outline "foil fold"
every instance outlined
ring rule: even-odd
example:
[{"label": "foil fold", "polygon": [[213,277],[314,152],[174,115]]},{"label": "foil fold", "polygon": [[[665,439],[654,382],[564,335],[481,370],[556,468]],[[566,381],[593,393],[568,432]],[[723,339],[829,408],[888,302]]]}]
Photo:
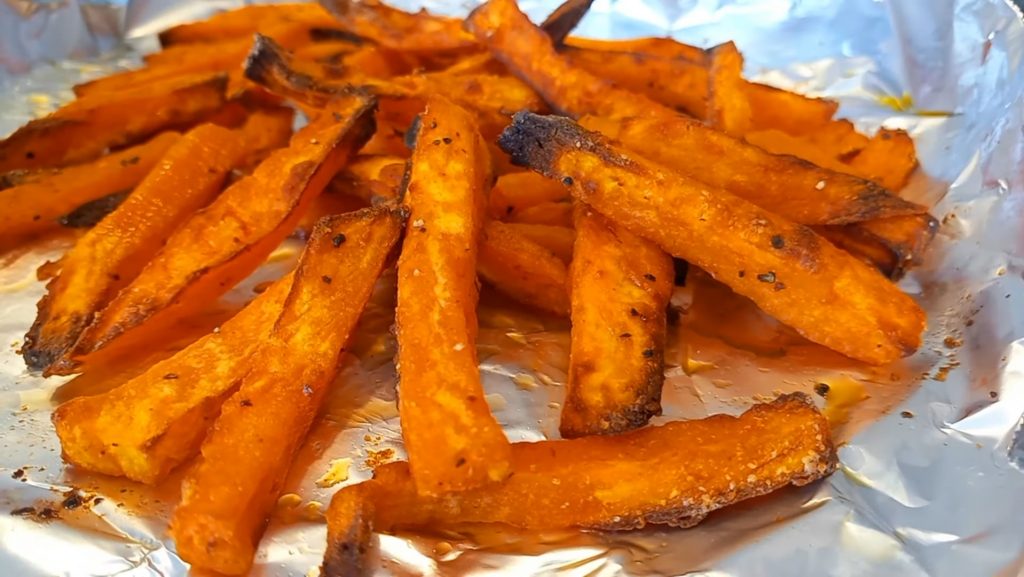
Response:
[{"label": "foil fold", "polygon": [[[606,38],[667,34],[704,47],[732,38],[746,56],[746,73],[751,79],[840,101],[840,113],[869,134],[882,126],[908,129],[916,143],[922,166],[905,195],[929,205],[943,224],[925,262],[900,283],[927,309],[930,326],[918,354],[890,367],[870,370],[790,335],[697,277],[673,297],[683,319],[671,329],[662,421],[725,412],[737,414],[753,402],[780,392],[852,387],[859,399],[839,408],[840,470],[824,483],[784,491],[715,513],[695,529],[599,533],[569,531],[537,533],[477,527],[379,537],[379,575],[701,575],[709,577],[778,575],[1008,577],[1024,571],[1024,432],[1024,171],[1024,29],[1017,8],[998,0],[598,0],[576,34]],[[43,379],[27,373],[17,350],[43,289],[33,276],[37,266],[60,255],[66,244],[57,241],[0,261],[0,575],[90,575],[175,576],[189,574],[166,534],[166,519],[177,498],[177,476],[154,489],[63,467],[49,417],[57,402],[113,386],[93,379]],[[323,508],[337,487],[321,488],[315,482],[336,458],[352,458],[347,484],[365,479],[374,464],[402,456],[394,387],[392,320],[394,277],[385,277],[361,323],[360,337],[300,455],[257,555],[255,576],[314,575],[324,548]],[[139,51],[156,49],[151,35],[162,28],[243,4],[237,1],[161,0],[39,2],[3,0],[0,11],[0,135],[70,99],[72,83],[137,63]],[[555,438],[567,363],[567,322],[536,315],[485,291],[480,313],[480,367],[492,409],[513,441]],[[227,308],[251,298],[254,285],[283,272],[298,250],[291,244],[224,300]],[[402,0],[397,6],[462,16],[469,5],[448,0]],[[770,347],[730,328],[754,321],[778,332]],[[535,21],[543,18],[557,2],[524,0],[522,6]],[[704,318],[701,303],[729,304],[729,317]]]}]

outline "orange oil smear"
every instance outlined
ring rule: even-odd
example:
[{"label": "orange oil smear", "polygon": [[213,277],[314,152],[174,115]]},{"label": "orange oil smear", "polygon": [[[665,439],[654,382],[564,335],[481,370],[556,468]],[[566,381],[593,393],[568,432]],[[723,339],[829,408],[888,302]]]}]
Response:
[{"label": "orange oil smear", "polygon": [[825,406],[823,411],[831,426],[835,427],[847,423],[850,418],[850,412],[856,405],[869,398],[862,383],[848,376],[843,375],[823,381],[828,388],[825,398]]}]

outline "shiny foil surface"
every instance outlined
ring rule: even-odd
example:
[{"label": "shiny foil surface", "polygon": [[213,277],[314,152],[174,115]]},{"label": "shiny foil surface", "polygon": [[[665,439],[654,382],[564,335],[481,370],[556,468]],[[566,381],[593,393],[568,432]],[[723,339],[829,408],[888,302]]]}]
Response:
[{"label": "shiny foil surface", "polygon": [[[378,575],[587,575],[1012,577],[1024,570],[1024,434],[1019,433],[1024,403],[1024,28],[1014,6],[995,0],[599,0],[576,33],[607,38],[668,34],[704,47],[733,38],[745,55],[748,78],[841,102],[840,113],[869,134],[881,126],[904,128],[914,137],[922,166],[904,195],[929,205],[942,226],[925,260],[900,283],[930,315],[925,344],[917,354],[891,367],[867,368],[808,343],[695,272],[675,294],[662,421],[726,412],[734,414],[779,392],[807,391],[827,410],[840,442],[841,469],[826,481],[762,498],[715,513],[695,529],[604,533],[571,531],[527,533],[488,527],[380,536]],[[177,499],[179,474],[155,489],[64,467],[49,415],[60,401],[109,389],[129,377],[128,373],[45,379],[27,372],[17,352],[44,288],[35,278],[36,267],[58,257],[71,241],[58,239],[0,259],[0,576],[176,576],[190,574],[166,534],[167,515]],[[338,487],[367,478],[373,465],[403,456],[395,398],[393,322],[394,274],[381,281],[325,409],[298,458],[256,558],[254,576],[316,576],[325,542],[322,510]],[[1,0],[0,5],[0,135],[59,105],[75,82],[133,64],[139,51],[155,49],[152,32],[241,4],[233,1],[151,0],[120,2]],[[479,348],[484,383],[492,409],[514,441],[555,437],[568,360],[568,322],[525,311],[484,288]],[[251,296],[260,282],[284,273],[302,247],[294,239],[190,329],[208,330]],[[469,5],[442,0],[405,0],[396,4],[462,16]],[[555,1],[523,1],[523,7],[537,21],[555,7]],[[316,483],[332,466],[349,479],[330,488]],[[163,356],[182,343],[170,340],[145,355]]]}]

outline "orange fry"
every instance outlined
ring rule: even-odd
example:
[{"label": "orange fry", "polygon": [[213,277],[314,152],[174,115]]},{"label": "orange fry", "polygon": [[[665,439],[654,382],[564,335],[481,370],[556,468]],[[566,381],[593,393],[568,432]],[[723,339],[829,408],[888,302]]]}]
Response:
[{"label": "orange fry", "polygon": [[508,442],[485,401],[476,357],[477,251],[484,208],[484,193],[491,183],[489,156],[471,115],[442,97],[431,97],[414,133],[415,145],[406,197],[412,211],[398,266],[398,300],[396,318],[401,393],[399,401],[403,437],[419,492],[434,494],[465,489],[504,478],[508,473]]},{"label": "orange fry", "polygon": [[505,223],[507,228],[543,247],[555,255],[567,265],[572,261],[573,245],[575,241],[575,231],[571,228],[559,226],[519,223]]},{"label": "orange fry", "polygon": [[569,316],[569,297],[566,265],[550,251],[520,234],[509,225],[498,221],[489,221],[482,231],[478,254],[477,271],[482,279],[516,301],[559,316]]},{"label": "orange fry", "polygon": [[95,352],[127,332],[147,326],[154,330],[221,295],[254,270],[286,236],[292,232],[315,197],[368,139],[372,125],[373,99],[362,95],[354,95],[338,102],[332,112],[295,134],[289,147],[274,152],[249,176],[233,184],[208,206],[196,213],[170,236],[163,248],[132,282],[100,313],[78,342],[74,355],[79,356]]},{"label": "orange fry", "polygon": [[666,336],[666,311],[673,289],[674,270],[672,258],[656,245],[609,221],[588,207],[577,205],[575,213],[576,243],[570,271],[571,285],[571,346],[567,388],[561,416],[560,431],[564,438],[623,432],[643,426],[653,416],[661,413],[661,391],[664,378],[664,348]]},{"label": "orange fry", "polygon": [[255,549],[296,452],[311,425],[336,374],[339,358],[404,227],[405,210],[391,206],[382,206],[320,220],[299,263],[289,295],[279,318],[250,361],[250,369],[233,395],[226,400],[201,449],[202,457],[183,482],[182,497],[170,523],[178,553],[193,566],[233,575],[243,574],[250,568]]},{"label": "orange fry", "polygon": [[848,164],[854,173],[879,183],[891,190],[899,190],[903,188],[918,165],[914,143],[905,130],[894,130],[882,128]]},{"label": "orange fry", "polygon": [[253,34],[264,30],[266,26],[286,21],[304,22],[329,27],[335,23],[332,17],[318,3],[289,3],[285,4],[262,4],[250,5],[217,14],[202,21],[175,26],[165,30],[158,35],[161,45],[165,47],[181,44],[200,43],[219,43],[229,39],[250,39]]},{"label": "orange fry", "polygon": [[355,552],[365,547],[370,528],[388,533],[402,528],[449,527],[464,523],[499,523],[535,530],[571,528],[631,529],[653,524],[689,527],[697,524],[712,511],[791,485],[804,485],[831,474],[837,463],[827,421],[804,394],[792,394],[755,406],[739,416],[715,415],[704,419],[670,423],[615,435],[513,444],[512,456],[513,474],[507,481],[438,498],[416,494],[406,462],[389,463],[377,468],[373,480],[350,486],[336,493],[327,514],[329,534],[323,576],[339,577],[360,561]]},{"label": "orange fry", "polygon": [[714,47],[710,52],[710,64],[708,74],[708,96],[707,117],[710,125],[732,136],[739,138],[750,130],[752,122],[752,108],[745,91],[745,82],[742,77],[743,58],[733,41]]},{"label": "orange fry", "polygon": [[532,172],[517,172],[500,176],[488,195],[489,212],[492,218],[504,220],[517,216],[521,211],[534,206],[548,202],[566,201],[569,197],[568,192],[563,185]]},{"label": "orange fry", "polygon": [[48,283],[47,292],[39,303],[37,316],[25,339],[22,350],[27,366],[45,373],[67,374],[76,365],[65,357],[97,313],[121,289],[131,282],[181,223],[212,200],[220,191],[228,172],[241,161],[245,153],[245,143],[240,134],[212,124],[204,124],[188,132],[169,149],[157,166],[118,208],[82,237],[60,261],[60,274]]},{"label": "orange fry", "polygon": [[327,5],[345,26],[388,48],[403,52],[450,53],[462,53],[474,51],[478,46],[473,37],[462,29],[462,24],[460,20],[432,15],[423,10],[416,13],[408,13],[385,5],[376,0],[331,0]]}]

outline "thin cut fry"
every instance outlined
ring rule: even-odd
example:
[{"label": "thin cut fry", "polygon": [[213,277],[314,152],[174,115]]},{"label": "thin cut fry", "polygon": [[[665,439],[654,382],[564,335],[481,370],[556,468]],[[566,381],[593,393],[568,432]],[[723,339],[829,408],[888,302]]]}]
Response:
[{"label": "thin cut fry", "polygon": [[330,0],[326,5],[346,27],[388,48],[404,52],[453,53],[464,53],[474,51],[478,46],[472,35],[463,30],[461,21],[429,14],[424,10],[411,14],[385,5],[375,0]]},{"label": "thin cut fry", "polygon": [[218,43],[230,39],[249,39],[254,33],[264,30],[267,25],[285,21],[301,21],[328,27],[334,23],[332,18],[318,3],[293,3],[289,4],[263,4],[251,5],[218,14],[203,21],[175,26],[161,32],[158,36],[162,46],[166,47],[179,44],[200,43]]},{"label": "thin cut fry", "polygon": [[577,205],[575,216],[576,242],[571,269],[572,321],[570,361],[566,396],[561,415],[560,432],[566,438],[623,432],[643,426],[651,417],[661,413],[661,391],[664,378],[664,348],[666,336],[666,311],[673,289],[674,269],[672,258],[656,245],[609,221],[588,207]]},{"label": "thin cut fry", "polygon": [[182,483],[182,499],[173,516],[170,529],[179,554],[193,566],[233,575],[242,574],[249,570],[256,547],[300,443],[304,439],[337,372],[338,360],[402,231],[406,211],[392,206],[381,206],[350,214],[325,218],[317,226],[299,264],[291,290],[274,328],[256,351],[237,391],[224,404],[201,450],[202,458]]},{"label": "thin cut fry", "polygon": [[412,211],[398,266],[398,301],[396,319],[401,394],[399,400],[403,436],[418,490],[426,495],[466,489],[503,478],[508,474],[508,442],[485,401],[481,385],[475,347],[477,290],[475,276],[479,233],[484,210],[484,191],[491,185],[488,153],[470,114],[441,97],[431,97],[414,135],[415,146],[406,197]]},{"label": "thin cut fry", "polygon": [[218,108],[225,102],[226,77],[205,75],[197,77],[184,77],[112,95],[108,94],[71,102],[44,118],[31,121],[0,142],[0,173],[11,170],[63,166],[93,159],[109,148],[132,144],[163,130],[186,126]]},{"label": "thin cut fry", "polygon": [[171,357],[156,363],[139,376],[103,394],[76,398],[63,404],[54,411],[53,421],[61,442],[63,458],[78,467],[104,474],[122,476],[141,483],[153,484],[165,479],[168,473],[198,453],[200,445],[227,395],[235,390],[240,379],[249,370],[251,354],[269,335],[293,283],[291,274],[276,282],[213,333],[207,335]]},{"label": "thin cut fry", "polygon": [[752,108],[744,90],[745,82],[742,77],[743,58],[733,41],[714,47],[710,52],[710,63],[708,75],[708,95],[707,118],[711,125],[734,137],[740,138],[752,128]]},{"label": "thin cut fry", "polygon": [[888,363],[913,352],[920,344],[926,316],[913,300],[859,260],[838,249],[810,230],[759,208],[724,191],[709,188],[609,144],[597,134],[587,132],[567,119],[523,113],[518,113],[499,142],[515,162],[572,185],[574,196],[626,228],[655,242],[671,254],[703,268],[738,293],[751,299],[767,312],[811,340],[858,360],[874,364]]},{"label": "thin cut fry", "polygon": [[877,182],[892,190],[899,190],[903,188],[918,165],[914,143],[905,130],[894,130],[882,128],[848,164],[856,174]]},{"label": "thin cut fry", "polygon": [[294,135],[289,147],[274,152],[248,176],[230,186],[211,204],[191,217],[168,239],[164,247],[131,284],[124,289],[100,314],[78,342],[74,355],[79,356],[95,352],[126,332],[147,326],[154,330],[224,293],[255,269],[272,250],[293,230],[312,201],[369,137],[372,126],[373,99],[364,95],[355,95],[337,103],[331,114],[326,114]]},{"label": "thin cut fry", "polygon": [[533,172],[517,172],[503,175],[499,177],[490,192],[488,200],[490,214],[492,218],[504,220],[517,216],[521,211],[534,206],[548,202],[556,202],[568,200],[569,195],[564,185],[546,178]]},{"label": "thin cut fry", "polygon": [[569,37],[563,42],[566,47],[599,51],[604,52],[622,52],[685,60],[697,64],[705,64],[707,60],[707,55],[705,51],[698,47],[685,44],[671,38],[652,37],[623,40],[604,40],[575,37]]},{"label": "thin cut fry", "polygon": [[520,234],[509,225],[498,221],[489,221],[483,229],[479,247],[477,270],[481,278],[516,301],[559,316],[569,316],[568,272],[565,264],[551,252]]},{"label": "thin cut fry", "polygon": [[405,462],[393,462],[377,468],[373,480],[344,488],[335,495],[327,514],[329,539],[325,556],[324,577],[337,577],[351,574],[332,570],[335,566],[353,567],[353,553],[366,543],[369,528],[385,532],[418,527],[449,527],[463,523],[500,523],[534,530],[570,528],[631,529],[657,524],[685,527],[696,525],[711,512],[743,500],[770,493],[788,485],[805,485],[830,474],[837,465],[828,423],[806,395],[792,394],[751,408],[740,416],[715,415],[704,419],[664,424],[617,435],[513,444],[513,474],[506,482],[436,498],[416,494]]},{"label": "thin cut fry", "polygon": [[575,117],[590,115],[603,118],[586,120],[583,125],[601,132],[659,163],[669,166],[686,176],[725,190],[802,224],[839,224],[889,216],[924,212],[923,208],[903,200],[870,181],[821,169],[798,159],[775,156],[716,131],[695,120],[688,119],[642,95],[617,88],[583,70],[575,68],[555,52],[548,38],[521,13],[513,0],[491,0],[472,12],[466,24],[498,59],[537,90],[553,108]]},{"label": "thin cut fry", "polygon": [[516,223],[505,223],[506,227],[550,251],[567,265],[571,262],[575,237],[575,231],[571,228],[558,226]]},{"label": "thin cut fry", "polygon": [[60,274],[48,283],[46,295],[39,301],[37,318],[26,336],[22,350],[27,366],[45,373],[67,374],[76,365],[65,357],[97,313],[122,288],[131,282],[181,223],[212,200],[221,189],[228,172],[241,161],[246,151],[242,135],[212,124],[204,124],[188,132],[169,149],[158,165],[143,181],[121,206],[83,236],[60,261]]},{"label": "thin cut fry", "polygon": [[0,191],[0,201],[5,209],[0,212],[0,248],[8,247],[25,238],[59,228],[58,219],[87,203],[136,186],[145,177],[164,154],[181,136],[175,132],[165,132],[145,143],[104,156],[94,161],[53,171],[42,171],[25,183]]}]

